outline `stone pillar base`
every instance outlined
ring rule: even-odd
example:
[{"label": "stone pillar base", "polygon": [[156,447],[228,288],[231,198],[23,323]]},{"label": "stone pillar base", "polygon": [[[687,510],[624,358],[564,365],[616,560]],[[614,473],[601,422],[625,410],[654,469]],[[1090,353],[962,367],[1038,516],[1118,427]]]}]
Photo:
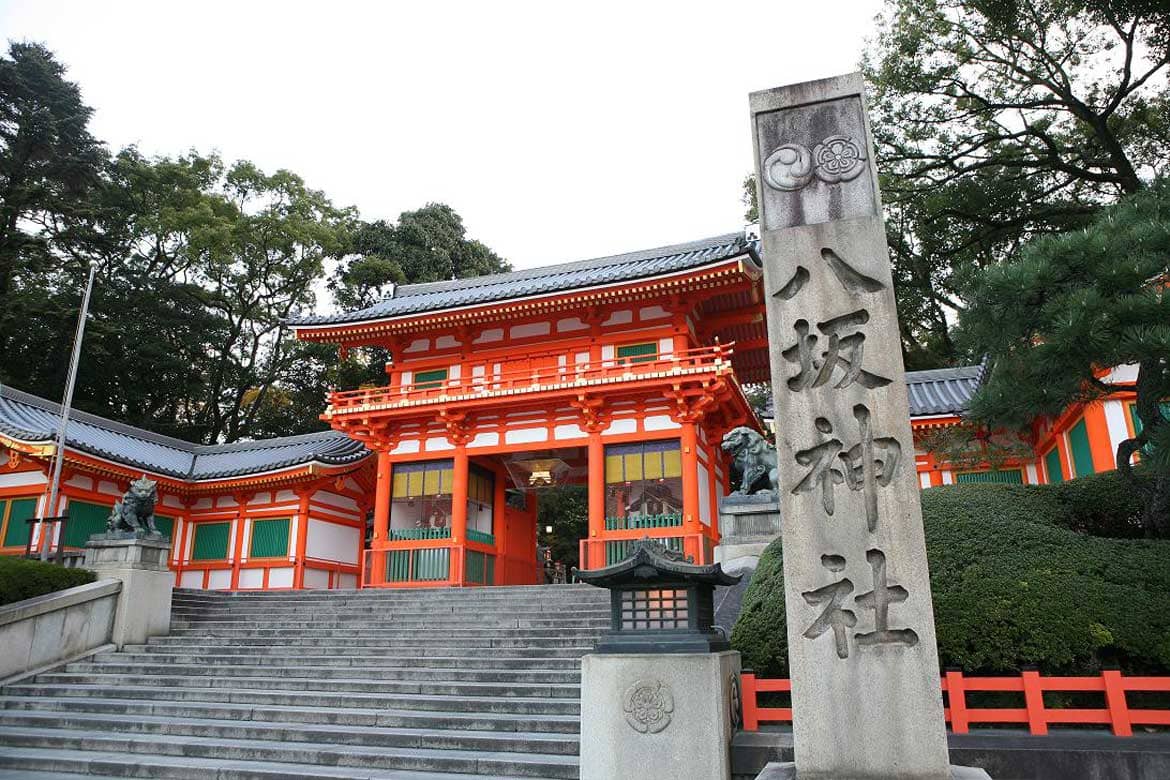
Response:
[{"label": "stone pillar base", "polygon": [[712,653],[659,654],[591,654],[582,658],[581,756],[580,780],[614,780],[619,777],[641,780],[727,780],[730,776],[730,747],[733,707],[738,726],[740,653],[731,651]]},{"label": "stone pillar base", "polygon": [[[757,780],[797,780],[796,764],[792,762],[772,762],[767,765],[761,773],[757,776]],[[950,770],[950,780],[990,780],[990,777],[986,771],[977,767],[968,767],[951,765]],[[850,780],[852,779],[842,776],[837,776],[833,780]]]},{"label": "stone pillar base", "polygon": [[168,566],[170,539],[151,535],[143,537],[128,534],[94,535],[86,545],[85,567],[96,572],[99,578],[119,579],[123,585],[118,601],[111,641],[120,649],[127,644],[143,644],[148,637],[169,634],[174,576]]}]

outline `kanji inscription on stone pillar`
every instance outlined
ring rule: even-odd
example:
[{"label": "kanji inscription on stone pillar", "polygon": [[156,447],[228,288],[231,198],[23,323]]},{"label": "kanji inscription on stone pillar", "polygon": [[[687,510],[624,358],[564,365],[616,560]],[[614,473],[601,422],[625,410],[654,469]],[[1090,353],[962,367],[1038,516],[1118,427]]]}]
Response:
[{"label": "kanji inscription on stone pillar", "polygon": [[871,138],[860,73],[755,92],[751,96],[777,437],[785,587],[797,778],[950,778],[930,589],[900,339]]}]

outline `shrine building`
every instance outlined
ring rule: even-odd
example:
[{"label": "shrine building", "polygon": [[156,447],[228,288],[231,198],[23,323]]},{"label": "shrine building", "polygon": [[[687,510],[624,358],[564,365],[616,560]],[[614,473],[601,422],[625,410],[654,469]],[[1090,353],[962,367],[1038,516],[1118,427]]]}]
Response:
[{"label": "shrine building", "polygon": [[[745,397],[744,386],[770,380],[759,242],[738,233],[678,245],[497,275],[397,287],[389,298],[361,311],[299,318],[290,323],[299,338],[349,349],[380,346],[390,354],[384,386],[332,391],[322,415],[332,430],[307,435],[221,445],[197,445],[75,411],[69,420],[60,504],[49,512],[47,493],[59,410],[55,403],[0,386],[0,554],[62,549],[75,557],[89,535],[103,530],[111,507],[132,480],[144,474],[157,481],[159,527],[172,537],[171,565],[179,587],[219,589],[470,586],[538,583],[544,574],[537,558],[537,505],[542,488],[571,483],[588,487],[588,530],[580,542],[581,568],[601,568],[622,559],[632,541],[648,535],[701,564],[710,563],[719,538],[718,501],[731,487],[727,461],[719,446],[723,434],[738,425],[767,430]],[[907,372],[917,470],[922,487],[968,482],[1049,483],[1113,468],[1112,451],[1135,430],[1131,391],[1036,422],[1019,453],[1010,459],[959,466],[929,450],[931,432],[955,426],[984,376],[981,366]],[[56,514],[69,517],[64,525],[24,521]],[[1131,367],[1120,367],[1112,380],[1133,383]]]}]

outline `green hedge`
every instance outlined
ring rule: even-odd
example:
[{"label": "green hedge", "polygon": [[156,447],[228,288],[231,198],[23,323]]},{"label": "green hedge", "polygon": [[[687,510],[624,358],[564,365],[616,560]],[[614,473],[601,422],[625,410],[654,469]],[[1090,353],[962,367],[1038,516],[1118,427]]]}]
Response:
[{"label": "green hedge", "polygon": [[[1048,674],[1089,674],[1115,664],[1127,672],[1166,674],[1170,667],[1170,540],[1102,538],[1070,529],[1089,527],[1116,531],[1119,525],[1103,510],[1115,505],[1123,517],[1133,500],[1118,493],[1115,482],[1101,476],[1050,486],[978,484],[941,487],[923,491],[922,498],[941,667],[955,666],[973,674],[1013,672],[1032,664]],[[744,598],[743,611],[733,631],[732,645],[744,654],[744,666],[767,676],[787,676],[786,641],[780,543],[776,541],[766,550]]]},{"label": "green hedge", "polygon": [[12,557],[0,557],[0,605],[7,604],[49,593],[89,583],[95,581],[95,574],[89,570],[67,568],[34,560],[28,560]]}]

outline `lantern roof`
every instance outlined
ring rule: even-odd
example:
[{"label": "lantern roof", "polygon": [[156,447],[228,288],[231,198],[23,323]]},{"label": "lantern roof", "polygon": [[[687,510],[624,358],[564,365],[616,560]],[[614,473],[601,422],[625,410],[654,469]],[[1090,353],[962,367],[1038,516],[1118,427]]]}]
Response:
[{"label": "lantern roof", "polygon": [[660,583],[685,584],[706,584],[714,586],[734,585],[740,581],[742,575],[731,575],[723,571],[721,564],[697,565],[681,553],[671,550],[648,536],[632,543],[628,556],[620,562],[603,568],[590,570],[573,570],[580,581],[599,587],[610,588],[631,585],[653,586]]}]

